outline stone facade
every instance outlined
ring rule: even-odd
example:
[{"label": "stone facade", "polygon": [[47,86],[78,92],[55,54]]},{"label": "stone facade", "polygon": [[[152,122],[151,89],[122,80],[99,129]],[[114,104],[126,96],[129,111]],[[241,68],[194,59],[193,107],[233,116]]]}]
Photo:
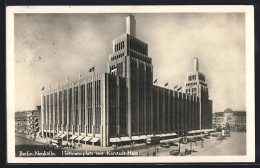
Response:
[{"label": "stone facade", "polygon": [[[126,19],[126,34],[120,36],[113,41],[113,51],[109,56],[108,69],[107,73],[98,75],[70,83],[68,80],[66,86],[59,86],[56,88],[42,91],[42,136],[52,136],[56,135],[68,140],[73,140],[84,141],[93,145],[108,146],[115,142],[123,141],[125,142],[143,140],[150,135],[157,135],[163,137],[170,137],[187,135],[189,131],[203,129],[211,128],[212,101],[208,99],[208,91],[201,87],[203,91],[198,95],[193,95],[153,85],[153,71],[152,60],[148,55],[148,45],[135,37],[135,20],[132,15],[128,15]],[[81,139],[74,138],[81,137]]]}]

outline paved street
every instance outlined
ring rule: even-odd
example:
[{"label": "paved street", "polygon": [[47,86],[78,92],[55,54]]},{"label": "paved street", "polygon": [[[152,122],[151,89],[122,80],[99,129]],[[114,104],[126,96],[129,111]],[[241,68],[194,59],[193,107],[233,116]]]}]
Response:
[{"label": "paved street", "polygon": [[[231,136],[226,138],[222,140],[221,141],[216,139],[216,137],[209,137],[212,139],[204,139],[203,143],[203,147],[202,148],[201,141],[199,141],[196,143],[192,142],[192,151],[193,149],[198,152],[194,152],[190,155],[195,156],[195,155],[200,156],[205,156],[216,155],[214,156],[221,155],[246,155],[246,132],[231,132]],[[180,147],[173,146],[175,147],[166,148],[160,147],[158,144],[156,148],[157,156],[170,156],[170,151],[172,150],[176,150]],[[141,149],[138,150],[142,156],[147,156],[147,152],[150,157],[155,150],[155,146],[150,147]],[[186,144],[180,144],[181,146],[181,153],[184,153],[185,149],[191,150],[190,149],[190,143]]]},{"label": "paved street", "polygon": [[[159,145],[146,146],[145,144],[136,144],[132,146],[128,145],[129,146],[118,147],[115,149],[112,147],[102,147],[82,144],[82,148],[77,148],[75,149],[64,147],[61,149],[51,147],[48,143],[48,139],[36,138],[36,141],[32,141],[28,136],[20,134],[16,134],[16,156],[18,156],[20,151],[26,152],[27,151],[38,151],[42,152],[47,151],[53,151],[55,155],[50,156],[62,156],[62,151],[73,152],[82,152],[91,151],[102,152],[101,156],[102,155],[108,155],[109,152],[129,152],[129,151],[142,156],[152,156],[156,150],[156,156],[171,156],[170,153],[171,150],[177,150],[180,148],[177,146],[172,146],[169,148],[164,148]],[[203,143],[200,141],[192,143],[192,147],[190,143],[186,144],[180,144],[181,153],[183,153],[178,155],[184,155],[185,148],[186,149],[190,150],[191,147],[193,151],[193,149],[197,152],[192,152],[192,156],[198,155],[202,156],[219,155],[246,155],[246,132],[231,132],[231,136],[224,139],[220,141],[215,138],[217,137],[210,137],[210,139],[204,139]]]},{"label": "paved street", "polygon": [[[45,144],[47,143],[42,143],[38,141],[34,141],[28,138],[28,136],[21,134],[16,134],[15,139],[15,145],[16,143],[15,150],[16,156],[25,157],[23,156],[30,157],[38,156],[47,157],[53,157],[60,156],[61,154],[61,150],[53,148],[48,145]],[[47,153],[48,153],[48,155],[44,155]]]},{"label": "paved street", "polygon": [[15,144],[16,146],[23,145],[46,145],[46,144],[35,141],[33,141],[27,138],[26,137],[24,134],[16,134],[15,137]]},{"label": "paved street", "polygon": [[213,155],[246,155],[246,133],[244,132],[231,132],[231,137],[227,137],[229,138],[222,140],[224,141],[218,141],[218,143],[212,143],[206,148],[200,152],[195,155],[208,155],[206,156]]}]

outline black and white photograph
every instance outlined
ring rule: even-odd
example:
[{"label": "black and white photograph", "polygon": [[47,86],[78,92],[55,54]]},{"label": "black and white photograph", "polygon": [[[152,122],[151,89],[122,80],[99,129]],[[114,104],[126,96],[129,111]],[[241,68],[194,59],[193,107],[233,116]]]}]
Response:
[{"label": "black and white photograph", "polygon": [[149,163],[164,162],[168,163],[191,162],[255,162],[254,95],[254,15],[252,6],[114,6],[51,7],[21,6],[19,7],[7,7],[7,117],[8,138],[7,154],[9,163],[95,163],[100,161],[110,163]]}]

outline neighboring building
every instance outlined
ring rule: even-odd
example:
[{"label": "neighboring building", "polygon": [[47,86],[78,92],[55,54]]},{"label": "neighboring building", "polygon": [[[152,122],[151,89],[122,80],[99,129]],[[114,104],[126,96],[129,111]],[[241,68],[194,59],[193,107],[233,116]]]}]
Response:
[{"label": "neighboring building", "polygon": [[28,125],[28,130],[29,134],[32,134],[41,133],[40,127],[41,125],[41,111],[32,111],[31,113],[27,115]]},{"label": "neighboring building", "polygon": [[212,101],[208,100],[208,89],[199,85],[201,92],[197,95],[188,94],[153,85],[153,71],[152,60],[148,55],[148,45],[135,37],[135,20],[132,15],[128,15],[126,19],[126,34],[123,35],[113,40],[113,53],[109,54],[108,71],[109,72],[84,79],[79,78],[79,81],[71,83],[67,79],[67,84],[53,89],[43,90],[41,98],[42,112],[42,136],[52,136],[56,135],[68,140],[74,140],[101,146],[109,146],[113,143],[143,140],[148,136],[157,135],[163,138],[169,138],[179,136],[188,135],[191,131],[196,130],[208,129],[212,126],[211,121],[212,105]]},{"label": "neighboring building", "polygon": [[223,128],[227,128],[227,127],[231,129],[231,130],[246,131],[246,111],[233,111],[232,109],[228,108],[223,112],[217,112],[213,113],[212,122],[213,122],[213,126],[214,128],[218,128],[222,129]]},{"label": "neighboring building", "polygon": [[20,133],[28,133],[28,129],[27,114],[30,112],[26,111],[21,111],[23,112],[16,112],[15,115],[15,132]]},{"label": "neighboring building", "polygon": [[36,106],[36,109],[34,110],[26,111],[16,112],[15,115],[15,132],[19,133],[32,134],[40,133],[41,127],[40,129],[41,123],[41,106]]}]

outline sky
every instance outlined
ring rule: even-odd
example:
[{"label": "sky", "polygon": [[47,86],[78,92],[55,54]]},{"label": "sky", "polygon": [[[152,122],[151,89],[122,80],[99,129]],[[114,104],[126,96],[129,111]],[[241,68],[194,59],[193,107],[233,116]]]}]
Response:
[{"label": "sky", "polygon": [[[153,68],[153,78],[158,80],[157,85],[162,86],[168,82],[171,89],[176,85],[182,86],[186,79],[186,74],[193,71],[193,60],[196,56],[199,60],[199,71],[205,74],[209,90],[209,97],[213,102],[213,112],[224,111],[227,107],[236,110],[246,110],[245,55],[245,15],[242,13],[153,13],[137,14],[133,13],[136,20],[136,37],[144,42],[148,44],[148,55],[152,58]],[[60,85],[64,85],[68,75],[71,81],[76,81],[80,73],[83,79],[92,75],[88,72],[91,67],[95,66],[95,74],[101,74],[107,71],[108,56],[112,51],[112,40],[126,33],[125,20],[126,14],[113,14],[15,14],[14,20],[15,50],[15,110],[18,111],[34,109],[36,105],[40,105],[41,88],[47,89],[51,83],[51,88],[56,88],[58,80]]]}]

